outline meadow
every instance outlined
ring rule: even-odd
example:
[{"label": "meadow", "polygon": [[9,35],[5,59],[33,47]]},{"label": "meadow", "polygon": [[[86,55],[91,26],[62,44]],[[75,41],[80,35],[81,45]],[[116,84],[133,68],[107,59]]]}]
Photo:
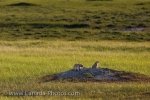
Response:
[{"label": "meadow", "polygon": [[[141,73],[146,75],[150,75],[149,71],[150,71],[149,65],[150,63],[149,58],[150,60],[150,49],[149,42],[134,42],[112,41],[54,41],[44,41],[46,40],[40,41],[31,41],[1,41],[0,44],[0,66],[1,70],[0,75],[0,90],[2,95],[6,95],[10,91],[46,91],[50,90],[57,91],[79,91],[82,95],[78,97],[65,97],[68,98],[78,98],[82,99],[89,98],[101,98],[105,99],[112,98],[138,98],[149,97],[148,92],[149,94],[150,84],[148,83],[104,83],[90,83],[92,82],[87,83],[77,82],[78,83],[62,82],[57,82],[39,83],[39,81],[42,76],[56,73],[65,71],[66,70],[71,69],[74,63],[81,63],[88,67],[89,67],[97,60],[99,60],[102,68],[109,68],[118,70],[122,70],[132,72]],[[50,97],[58,100],[58,96]],[[97,91],[93,94],[90,94],[91,91]],[[49,97],[40,97],[41,98],[49,98]],[[30,97],[36,99],[36,98]]]},{"label": "meadow", "polygon": [[[140,41],[150,41],[150,30],[149,25],[150,27],[150,21],[149,17],[150,13],[150,4],[149,0],[124,0],[126,1],[118,0],[108,0],[110,1],[105,0],[101,1],[101,0],[94,1],[82,0],[43,0],[45,1],[37,0],[25,0],[24,2],[21,0],[1,0],[0,5],[1,12],[0,17],[0,32],[1,30],[0,39],[3,40],[16,40],[37,39],[58,40],[56,39],[63,40],[67,40],[71,41],[78,40],[95,40],[93,41],[102,40],[117,40]],[[22,2],[27,4],[16,4]]]},{"label": "meadow", "polygon": [[[0,0],[0,99],[3,100],[42,100],[40,99],[56,100],[60,99],[65,100],[75,99],[82,100],[100,99],[105,100],[127,100],[139,100],[143,99],[148,100],[150,97],[150,83],[146,82],[99,82],[101,83],[93,82],[69,82],[65,81],[61,82],[47,82],[43,83],[39,82],[40,78],[43,76],[65,71],[72,68],[75,63],[81,63],[89,68],[95,61],[100,60],[100,67],[124,71],[144,74],[150,76],[150,18],[149,20],[150,12],[150,0],[75,0]],[[54,96],[49,95],[43,96],[9,96],[8,92],[39,91],[51,91],[56,91],[70,92],[78,92],[81,94],[77,96]]]}]

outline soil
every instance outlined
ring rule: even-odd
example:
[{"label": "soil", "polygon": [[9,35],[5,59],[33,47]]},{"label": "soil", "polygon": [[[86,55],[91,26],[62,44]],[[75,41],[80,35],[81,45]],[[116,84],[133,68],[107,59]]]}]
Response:
[{"label": "soil", "polygon": [[21,3],[10,4],[6,6],[38,6],[35,4],[23,2],[19,2]]},{"label": "soil", "polygon": [[51,75],[47,75],[41,78],[42,82],[59,81],[63,81],[80,82],[85,82],[89,81],[96,82],[150,82],[150,77],[142,74],[129,72],[113,70],[114,69],[102,68],[85,68],[83,69],[82,69],[78,71],[77,71],[73,69],[63,72],[62,72],[55,74]]}]

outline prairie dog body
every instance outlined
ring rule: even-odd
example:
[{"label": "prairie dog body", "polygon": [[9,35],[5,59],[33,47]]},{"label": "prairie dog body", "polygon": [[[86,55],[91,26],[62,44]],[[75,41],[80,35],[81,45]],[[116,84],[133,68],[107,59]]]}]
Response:
[{"label": "prairie dog body", "polygon": [[75,71],[79,71],[79,70],[83,69],[83,65],[81,64],[75,64],[73,67]]},{"label": "prairie dog body", "polygon": [[99,66],[99,61],[96,61],[92,66],[92,68],[98,68]]}]

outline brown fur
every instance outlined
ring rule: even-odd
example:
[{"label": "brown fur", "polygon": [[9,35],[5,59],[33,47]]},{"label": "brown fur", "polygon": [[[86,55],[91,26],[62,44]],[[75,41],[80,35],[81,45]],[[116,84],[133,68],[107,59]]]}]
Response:
[{"label": "brown fur", "polygon": [[99,66],[99,61],[96,61],[92,66],[92,68],[98,68]]},{"label": "brown fur", "polygon": [[81,64],[74,64],[74,67],[73,65],[74,70],[78,71],[82,69],[83,69],[83,65]]}]

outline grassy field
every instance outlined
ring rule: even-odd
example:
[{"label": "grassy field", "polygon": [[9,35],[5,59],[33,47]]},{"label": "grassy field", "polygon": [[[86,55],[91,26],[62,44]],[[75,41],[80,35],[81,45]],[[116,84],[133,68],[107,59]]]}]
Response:
[{"label": "grassy field", "polygon": [[[57,82],[39,83],[39,80],[42,76],[65,71],[72,68],[75,63],[81,63],[88,67],[90,67],[95,61],[99,60],[102,67],[144,74],[150,76],[150,10],[150,0],[0,0],[0,100],[41,100],[50,99],[56,100],[60,99],[65,100],[75,99],[84,100],[99,99],[110,100],[139,100],[143,99],[148,100],[150,97],[150,83],[138,82],[140,83],[131,82],[127,83],[123,82],[110,83],[104,82],[100,83],[84,82],[86,83],[78,82],[74,83],[68,82]],[[8,96],[8,92],[18,92],[20,91],[28,91],[45,92],[49,91],[58,92],[78,92],[81,94],[77,96],[60,96],[56,95],[36,96]],[[26,2],[22,4],[17,4],[20,2]]]},{"label": "grassy field", "polygon": [[12,5],[24,0],[0,0],[0,5],[1,12],[0,17],[0,39],[3,40],[38,39],[49,39],[53,40],[57,39],[66,40],[119,40],[142,41],[150,41],[150,21],[149,17],[150,13],[150,1],[148,0],[120,0],[108,0],[110,1],[105,0],[101,1],[101,0],[94,1],[84,0],[25,0],[25,1],[31,5],[27,6],[21,5]]},{"label": "grassy field", "polygon": [[[101,63],[101,67],[105,67],[114,69],[140,73],[150,75],[150,67],[149,69],[150,61],[150,47],[149,42],[135,42],[101,41],[96,42],[90,41],[35,41],[0,41],[0,80],[1,80],[0,84],[0,88],[1,94],[5,95],[10,91],[46,91],[50,90],[57,91],[79,91],[81,94],[80,98],[83,99],[83,97],[92,98],[98,98],[100,97],[104,99],[113,98],[130,98],[135,97],[140,98],[147,97],[150,90],[150,83],[121,83],[123,84],[117,83],[67,83],[69,82],[62,83],[58,82],[54,83],[38,83],[39,78],[45,75],[51,74],[64,71],[72,68],[73,63],[81,63],[87,66],[91,66],[95,60],[99,60]],[[96,91],[96,93],[90,95],[90,91]],[[71,98],[70,96],[65,98]],[[55,98],[53,96],[50,98]],[[57,95],[56,99],[58,99]],[[42,98],[44,97],[39,97]],[[74,97],[77,98],[79,97]]]}]

